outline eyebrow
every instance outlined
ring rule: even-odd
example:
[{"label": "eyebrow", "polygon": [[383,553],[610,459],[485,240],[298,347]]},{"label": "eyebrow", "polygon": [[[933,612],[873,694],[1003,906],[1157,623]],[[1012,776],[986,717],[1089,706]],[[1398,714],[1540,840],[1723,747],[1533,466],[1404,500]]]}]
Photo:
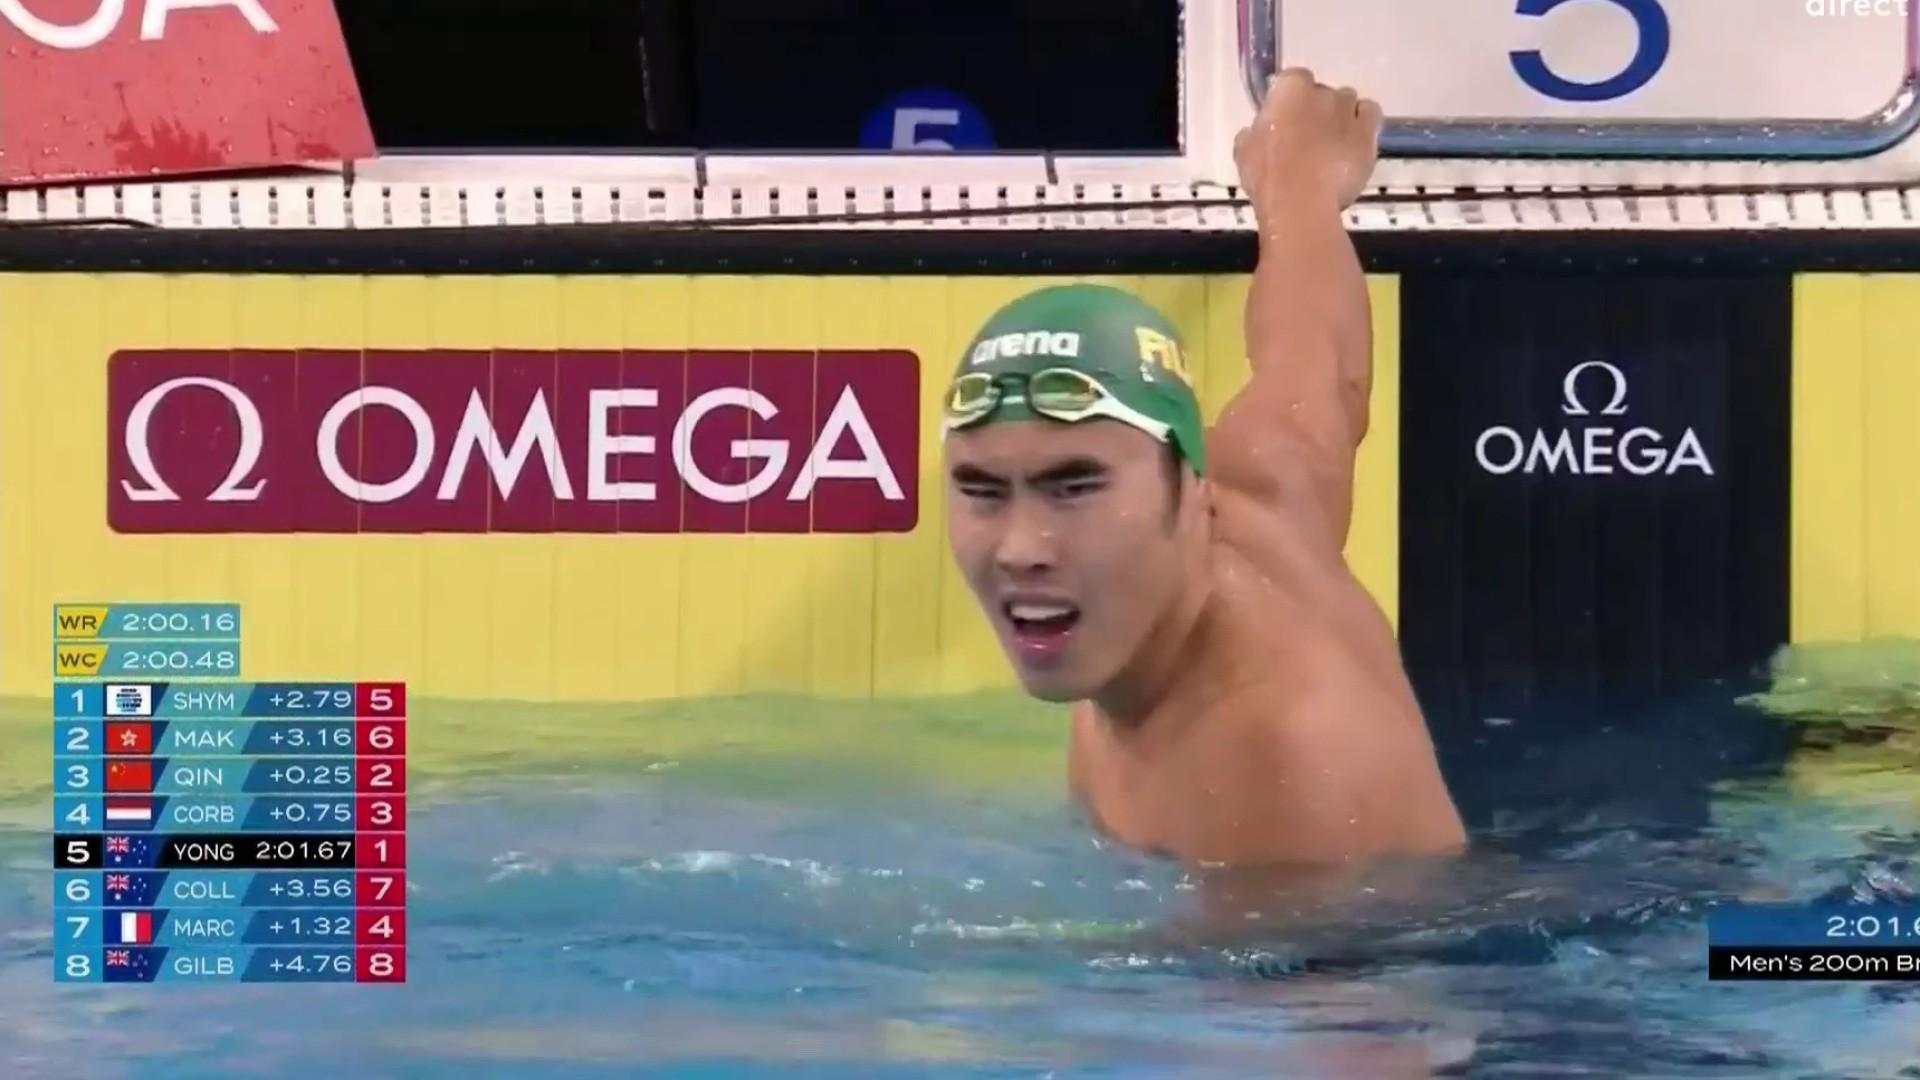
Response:
[{"label": "eyebrow", "polygon": [[1037,484],[1052,484],[1105,477],[1110,471],[1107,465],[1093,458],[1081,456],[1067,459],[1031,475],[1028,480]]},{"label": "eyebrow", "polygon": [[971,464],[958,464],[950,471],[954,482],[965,484],[1005,484],[1005,478]]},{"label": "eyebrow", "polygon": [[[1112,471],[1106,464],[1090,457],[1078,456],[1059,461],[1027,476],[1027,482],[1037,485],[1048,485],[1105,477]],[[957,484],[1006,484],[1009,480],[1003,475],[991,472],[976,465],[964,463],[955,465],[951,471],[952,478]]]}]

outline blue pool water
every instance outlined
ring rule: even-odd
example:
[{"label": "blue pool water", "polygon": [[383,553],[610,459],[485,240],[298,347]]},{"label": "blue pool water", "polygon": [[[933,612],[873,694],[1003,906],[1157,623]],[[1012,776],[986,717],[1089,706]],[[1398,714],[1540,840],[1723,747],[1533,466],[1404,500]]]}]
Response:
[{"label": "blue pool water", "polygon": [[[1920,984],[1709,984],[1704,977],[1705,913],[1734,897],[1901,899],[1913,893],[1920,842],[1920,708],[1893,702],[1858,715],[1806,714],[1780,721],[1802,745],[1794,760],[1717,780],[1706,820],[1609,815],[1604,806],[1480,832],[1473,856],[1439,867],[1394,867],[1316,890],[1240,882],[1238,899],[1199,920],[1200,883],[1171,866],[1096,842],[1050,783],[929,785],[829,761],[817,749],[746,753],[725,738],[625,765],[544,761],[434,780],[413,796],[408,986],[60,987],[52,983],[48,834],[21,819],[0,838],[0,1074],[8,1077],[401,1076],[1430,1076],[1920,1076]],[[33,807],[45,793],[14,792],[13,807]]]}]

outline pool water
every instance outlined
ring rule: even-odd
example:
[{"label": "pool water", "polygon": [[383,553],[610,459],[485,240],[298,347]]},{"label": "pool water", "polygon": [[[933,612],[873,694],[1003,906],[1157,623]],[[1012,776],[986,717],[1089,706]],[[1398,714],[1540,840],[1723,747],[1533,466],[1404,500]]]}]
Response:
[{"label": "pool water", "polygon": [[[1605,804],[1511,815],[1479,828],[1470,857],[1304,884],[1198,875],[1099,842],[1061,798],[1062,722],[1049,708],[997,697],[905,705],[746,700],[618,710],[439,706],[414,717],[408,986],[64,987],[53,985],[44,710],[14,702],[0,722],[0,875],[0,1075],[12,1077],[283,1075],[426,1076],[1426,1076],[1920,1076],[1920,984],[1708,983],[1703,975],[1706,912],[1728,898],[1902,900],[1920,885],[1920,661],[1900,647],[1828,650],[1783,673],[1766,699],[1737,707],[1792,736],[1792,757],[1713,779],[1706,815],[1611,812]],[[1619,761],[1616,783],[1629,791],[1637,766]]]}]

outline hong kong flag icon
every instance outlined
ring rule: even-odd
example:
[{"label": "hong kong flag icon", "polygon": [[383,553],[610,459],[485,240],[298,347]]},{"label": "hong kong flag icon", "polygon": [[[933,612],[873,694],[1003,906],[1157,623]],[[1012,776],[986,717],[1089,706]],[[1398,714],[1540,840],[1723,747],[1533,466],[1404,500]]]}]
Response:
[{"label": "hong kong flag icon", "polygon": [[124,760],[115,760],[107,762],[105,778],[105,791],[119,793],[150,793],[153,787],[153,763],[148,759]]},{"label": "hong kong flag icon", "polygon": [[151,722],[108,722],[105,729],[105,752],[110,755],[150,754],[153,749],[153,727]]}]

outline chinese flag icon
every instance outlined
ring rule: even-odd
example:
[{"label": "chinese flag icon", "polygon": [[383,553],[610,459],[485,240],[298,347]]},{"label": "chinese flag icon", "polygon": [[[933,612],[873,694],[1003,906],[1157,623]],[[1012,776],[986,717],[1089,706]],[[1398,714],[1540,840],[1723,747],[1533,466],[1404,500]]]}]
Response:
[{"label": "chinese flag icon", "polygon": [[108,761],[106,771],[105,790],[109,792],[133,792],[146,793],[151,791],[153,786],[152,764],[149,760]]},{"label": "chinese flag icon", "polygon": [[153,748],[153,735],[151,722],[108,722],[105,728],[105,753],[110,755],[121,754],[150,754]]}]

